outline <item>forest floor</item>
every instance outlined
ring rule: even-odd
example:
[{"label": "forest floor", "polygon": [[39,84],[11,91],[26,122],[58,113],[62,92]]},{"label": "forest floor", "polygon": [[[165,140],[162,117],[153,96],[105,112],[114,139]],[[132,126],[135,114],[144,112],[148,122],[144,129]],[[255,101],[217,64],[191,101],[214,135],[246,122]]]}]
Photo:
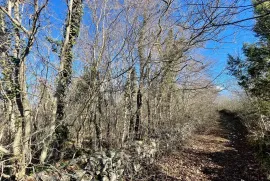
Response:
[{"label": "forest floor", "polygon": [[149,180],[188,181],[266,181],[267,179],[258,162],[255,157],[255,150],[249,146],[246,140],[247,130],[233,114],[226,112],[220,112],[220,120],[211,130],[206,133],[196,134],[183,149],[183,150],[171,153],[162,157],[158,160],[156,172]]}]

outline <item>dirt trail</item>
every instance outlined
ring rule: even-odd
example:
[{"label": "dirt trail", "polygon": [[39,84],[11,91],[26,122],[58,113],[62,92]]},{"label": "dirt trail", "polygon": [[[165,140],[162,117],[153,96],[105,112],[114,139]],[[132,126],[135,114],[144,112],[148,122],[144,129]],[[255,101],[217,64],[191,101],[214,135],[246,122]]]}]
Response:
[{"label": "dirt trail", "polygon": [[162,158],[158,161],[158,173],[149,180],[153,180],[198,181],[267,181],[266,177],[260,169],[258,162],[255,160],[254,151],[247,143],[245,137],[247,132],[245,128],[235,116],[231,113],[224,111],[220,113],[220,120],[219,125],[216,126],[214,130],[207,134],[199,134],[195,135],[188,146],[187,146],[181,151],[169,155]]}]

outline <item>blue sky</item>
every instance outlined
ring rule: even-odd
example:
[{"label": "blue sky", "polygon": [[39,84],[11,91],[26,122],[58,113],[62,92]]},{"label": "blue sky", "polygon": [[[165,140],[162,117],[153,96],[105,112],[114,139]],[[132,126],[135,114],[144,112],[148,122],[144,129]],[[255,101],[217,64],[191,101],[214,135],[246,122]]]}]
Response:
[{"label": "blue sky", "polygon": [[[208,60],[214,62],[213,66],[209,72],[210,76],[214,78],[222,72],[226,67],[228,54],[237,56],[238,55],[244,58],[242,51],[242,47],[244,43],[253,43],[257,41],[254,32],[251,30],[256,20],[249,20],[240,24],[245,27],[234,26],[230,26],[220,35],[225,37],[222,42],[216,43],[218,42],[208,42],[205,48],[200,50],[200,53]],[[228,90],[221,91],[221,95],[225,95],[230,96],[232,89],[240,89],[233,84],[237,84],[235,79],[231,76],[227,75],[226,71],[222,74],[216,79],[215,83],[222,87],[227,87],[228,85]],[[243,19],[253,17],[253,13],[252,9],[241,14],[235,19]],[[249,5],[252,1],[245,1],[243,5]]]},{"label": "blue sky", "polygon": [[[214,42],[208,42],[205,47],[205,48],[198,51],[204,58],[213,62],[213,67],[209,70],[209,74],[213,79],[222,72],[225,68],[227,64],[227,58],[228,54],[234,55],[238,55],[242,56],[242,47],[243,43],[253,43],[257,40],[252,30],[255,20],[246,21],[240,24],[246,27],[233,26],[229,26],[220,36],[226,37],[220,43]],[[65,19],[67,7],[65,0],[61,0],[59,1],[51,1],[51,5],[53,10],[57,10],[55,13],[54,20],[52,21],[57,22],[56,28],[57,26],[58,31],[52,31],[54,38],[58,38],[61,34],[59,31],[59,26],[63,26]],[[232,77],[228,75],[225,72],[214,81],[221,87],[226,87],[232,83],[236,84],[236,80]],[[243,19],[248,18],[253,16],[252,7],[251,9],[240,14],[236,19]],[[230,88],[235,88],[235,86],[229,86],[229,90],[225,90],[220,93],[223,95],[230,95]],[[241,5],[250,5],[252,0],[243,1]],[[86,22],[86,17],[89,23],[89,14],[85,15],[83,21]]]}]

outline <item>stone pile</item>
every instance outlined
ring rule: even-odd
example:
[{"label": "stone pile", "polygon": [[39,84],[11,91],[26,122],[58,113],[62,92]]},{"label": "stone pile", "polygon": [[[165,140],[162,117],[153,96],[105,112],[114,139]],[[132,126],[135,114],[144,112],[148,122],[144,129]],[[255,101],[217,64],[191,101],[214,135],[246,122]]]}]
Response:
[{"label": "stone pile", "polygon": [[129,176],[136,175],[142,171],[145,166],[153,163],[158,150],[158,144],[153,140],[149,140],[147,141],[136,141],[131,144],[123,151],[113,151],[115,150],[97,152],[89,156],[83,155],[79,157],[62,163],[58,163],[58,166],[51,166],[44,170],[38,173],[37,173],[25,180],[38,181],[103,181],[117,181],[122,180],[124,176]]},{"label": "stone pile", "polygon": [[149,139],[151,140],[141,141],[135,141],[131,146],[129,150],[129,152],[131,155],[131,157],[130,162],[132,163],[134,171],[134,173],[136,173],[140,172],[143,168],[144,165],[148,165],[153,163],[155,159],[156,155],[158,151],[158,144],[155,140]]},{"label": "stone pile", "polygon": [[27,180],[44,181],[98,181],[96,180],[103,181],[118,181],[122,179],[124,171],[124,165],[125,155],[123,152],[111,151],[103,152],[97,152],[89,157],[85,156],[85,155],[72,160],[71,162],[67,163],[67,165],[60,168],[52,167],[48,169],[41,172],[37,173],[33,176]]},{"label": "stone pile", "polygon": [[123,177],[124,169],[124,161],[126,157],[126,155],[122,152],[110,151],[106,151],[108,152],[98,152],[93,155],[89,158],[88,162],[84,170],[93,177],[94,180],[111,181],[115,181],[119,180]]}]

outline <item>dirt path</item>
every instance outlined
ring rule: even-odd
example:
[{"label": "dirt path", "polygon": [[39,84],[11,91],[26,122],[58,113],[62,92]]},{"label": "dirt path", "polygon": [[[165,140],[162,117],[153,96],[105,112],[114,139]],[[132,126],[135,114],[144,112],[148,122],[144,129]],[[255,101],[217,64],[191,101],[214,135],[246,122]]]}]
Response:
[{"label": "dirt path", "polygon": [[151,178],[151,180],[157,180],[202,181],[267,181],[266,177],[260,169],[259,165],[255,160],[254,153],[251,147],[248,146],[245,140],[245,136],[247,132],[244,127],[240,124],[239,120],[232,114],[227,112],[220,112],[220,123],[211,133],[205,134],[198,134],[194,136],[189,145],[184,148],[183,151],[171,154],[162,158],[158,162],[159,172],[160,174]]}]

